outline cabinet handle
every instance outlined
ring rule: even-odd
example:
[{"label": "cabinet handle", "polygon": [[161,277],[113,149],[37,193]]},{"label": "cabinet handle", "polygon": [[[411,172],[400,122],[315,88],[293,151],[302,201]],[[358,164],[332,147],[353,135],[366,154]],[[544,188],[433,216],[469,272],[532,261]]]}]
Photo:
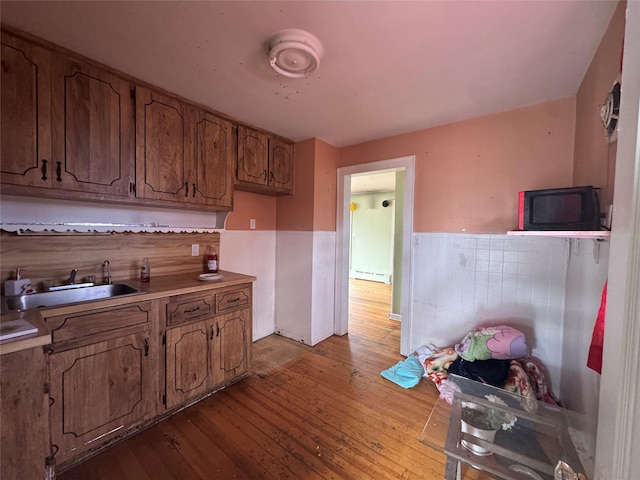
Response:
[{"label": "cabinet handle", "polygon": [[47,161],[46,159],[42,159],[42,164],[41,169],[42,175],[41,179],[43,180],[47,180]]},{"label": "cabinet handle", "polygon": [[213,325],[211,325],[210,328],[211,333],[210,337],[211,341],[214,337],[214,332]]},{"label": "cabinet handle", "polygon": [[49,397],[49,407],[53,406],[54,402],[55,404],[55,399],[53,397]]},{"label": "cabinet handle", "polygon": [[228,300],[228,303],[234,303],[240,301],[240,297],[239,297],[232,299]]},{"label": "cabinet handle", "polygon": [[186,310],[185,309],[184,313],[193,313],[201,309],[200,308],[199,306],[192,309]]},{"label": "cabinet handle", "polygon": [[146,338],[144,340],[144,355],[147,356],[148,356],[149,352],[149,340],[150,339]]},{"label": "cabinet handle", "polygon": [[268,178],[268,173],[266,169],[265,168],[264,173],[265,180],[268,180],[269,176]]},{"label": "cabinet handle", "polygon": [[186,193],[185,191],[185,196],[188,197],[189,187],[189,185],[187,181],[185,184]]},{"label": "cabinet handle", "polygon": [[194,182],[192,185],[193,189],[192,187],[192,197],[195,197],[196,193],[196,185]]},{"label": "cabinet handle", "polygon": [[56,180],[60,182],[62,181],[61,176],[62,170],[60,161],[56,162],[57,166],[56,167],[56,172],[57,178]]},{"label": "cabinet handle", "polygon": [[55,466],[55,457],[59,450],[59,448],[56,444],[52,444],[51,447],[51,455],[45,458],[45,466]]},{"label": "cabinet handle", "polygon": [[220,328],[218,323],[216,323],[216,337],[218,337],[220,333]]}]

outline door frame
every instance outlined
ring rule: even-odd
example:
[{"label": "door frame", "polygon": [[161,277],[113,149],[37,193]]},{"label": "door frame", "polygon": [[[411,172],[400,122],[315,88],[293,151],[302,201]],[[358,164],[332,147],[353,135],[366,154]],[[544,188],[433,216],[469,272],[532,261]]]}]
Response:
[{"label": "door frame", "polygon": [[404,185],[404,203],[402,233],[401,320],[401,338],[400,347],[402,355],[408,355],[411,326],[411,303],[412,253],[411,248],[413,229],[414,187],[415,171],[415,155],[338,168],[337,175],[336,251],[335,280],[335,292],[334,333],[339,336],[348,333],[349,271],[350,219],[351,178],[352,174],[370,173],[378,173],[382,171],[395,171],[404,170],[405,174]]}]

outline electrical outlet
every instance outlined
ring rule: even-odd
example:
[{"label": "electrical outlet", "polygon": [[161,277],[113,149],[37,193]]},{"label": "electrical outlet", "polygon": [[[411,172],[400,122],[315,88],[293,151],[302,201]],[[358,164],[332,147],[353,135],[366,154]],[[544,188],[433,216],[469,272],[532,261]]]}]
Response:
[{"label": "electrical outlet", "polygon": [[198,256],[199,254],[199,244],[192,244],[191,247],[191,256]]},{"label": "electrical outlet", "polygon": [[255,229],[256,227],[256,223],[255,219],[250,219],[250,229]]}]

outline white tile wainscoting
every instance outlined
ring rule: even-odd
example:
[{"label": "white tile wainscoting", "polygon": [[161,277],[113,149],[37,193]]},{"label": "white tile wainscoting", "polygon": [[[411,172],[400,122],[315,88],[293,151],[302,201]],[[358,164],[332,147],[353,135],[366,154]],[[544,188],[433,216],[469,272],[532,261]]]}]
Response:
[{"label": "white tile wainscoting", "polygon": [[[433,343],[440,346],[449,346],[459,342],[466,333],[479,325],[507,323],[524,331],[533,354],[547,365],[555,395],[561,395],[563,372],[571,372],[574,377],[590,376],[586,363],[586,354],[608,266],[608,243],[602,242],[599,263],[594,262],[590,243],[596,240],[580,240],[563,238],[525,237],[503,235],[422,233],[412,235],[413,250],[411,323],[410,339],[412,351],[420,345]],[[581,284],[579,289],[572,285],[577,274],[567,272],[580,272]],[[565,338],[566,332],[580,330],[579,338]],[[565,310],[575,313],[576,305],[580,305],[580,313],[565,318]],[[571,356],[563,355],[566,350]]]}]

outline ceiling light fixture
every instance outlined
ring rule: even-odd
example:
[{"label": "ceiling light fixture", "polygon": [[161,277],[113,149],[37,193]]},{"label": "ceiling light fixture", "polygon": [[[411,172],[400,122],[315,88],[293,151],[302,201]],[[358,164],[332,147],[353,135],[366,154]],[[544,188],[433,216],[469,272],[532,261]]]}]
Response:
[{"label": "ceiling light fixture", "polygon": [[273,34],[269,39],[268,43],[270,62],[271,67],[278,73],[289,78],[303,78],[318,68],[323,51],[322,46],[318,39],[311,34],[305,31],[297,29],[286,29]]}]

